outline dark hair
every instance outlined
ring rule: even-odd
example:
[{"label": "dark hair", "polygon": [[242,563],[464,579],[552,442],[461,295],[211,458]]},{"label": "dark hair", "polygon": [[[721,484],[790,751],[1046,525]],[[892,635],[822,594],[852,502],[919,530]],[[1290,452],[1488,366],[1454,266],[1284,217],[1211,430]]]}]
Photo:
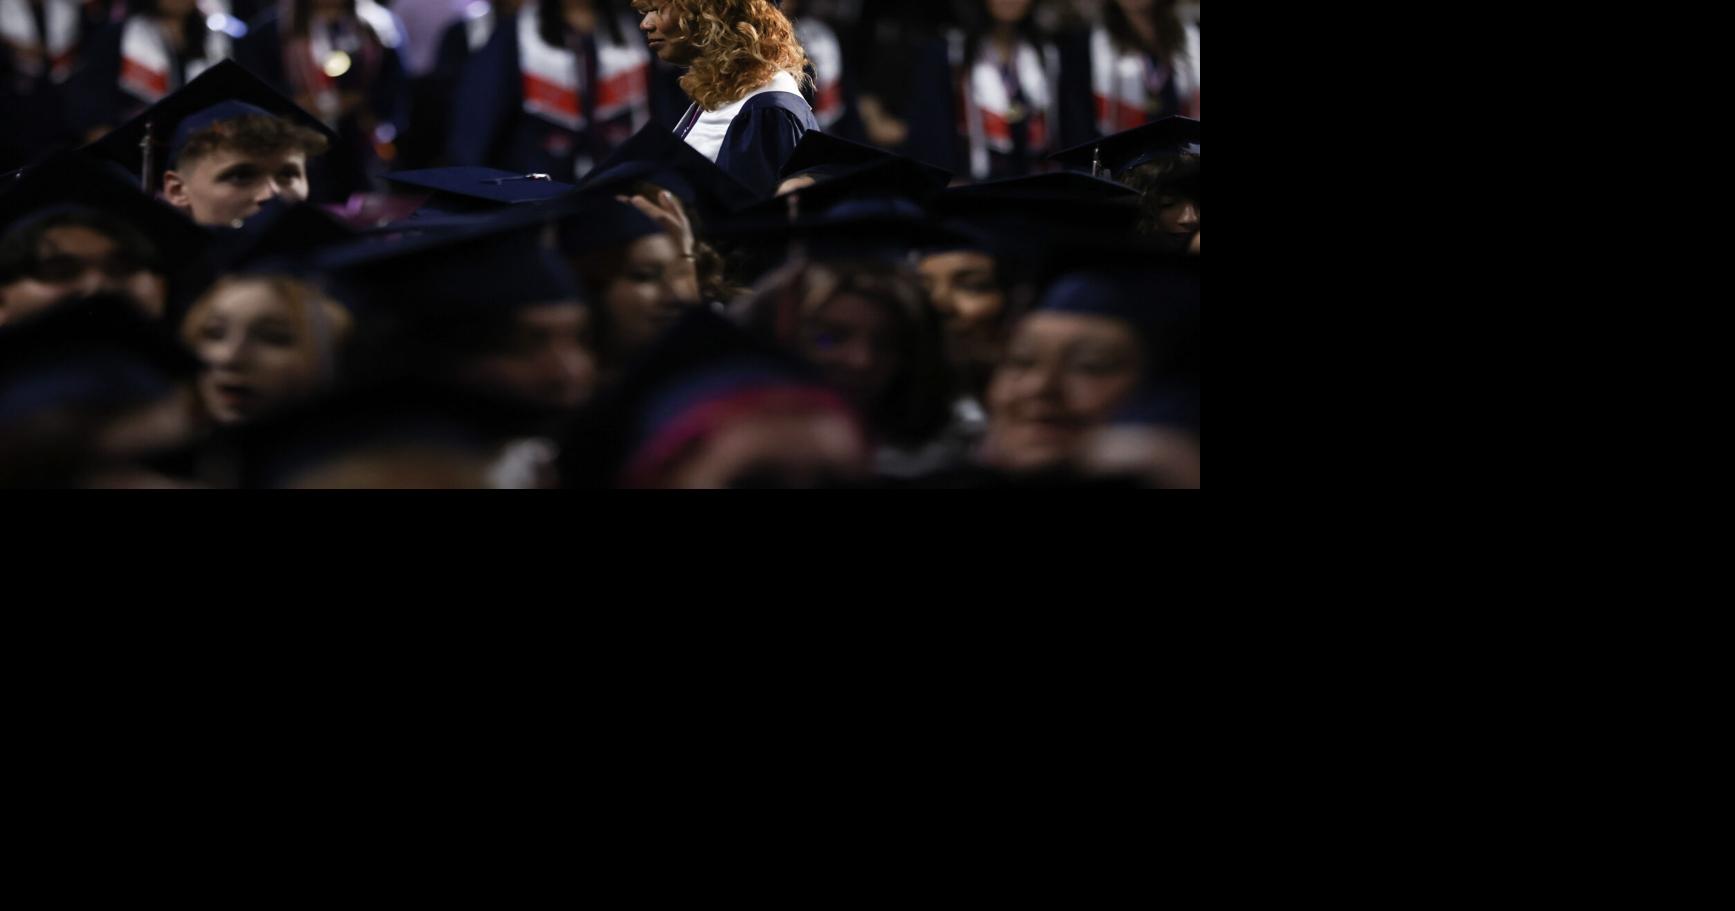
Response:
[{"label": "dark hair", "polygon": [[899,369],[880,398],[863,409],[875,433],[897,446],[925,443],[942,430],[950,419],[955,378],[945,354],[944,336],[937,316],[927,304],[918,278],[910,267],[875,260],[830,259],[792,264],[766,281],[742,307],[748,328],[791,349],[801,322],[814,310],[849,292],[878,303],[891,315],[900,358]]},{"label": "dark hair", "polygon": [[250,156],[274,155],[289,150],[301,150],[310,158],[327,151],[328,139],[318,132],[278,117],[252,115],[220,121],[192,134],[169,166],[178,170],[220,149],[233,149]]},{"label": "dark hair", "polygon": [[1113,43],[1124,49],[1133,50],[1142,49],[1151,51],[1159,60],[1170,65],[1187,59],[1186,33],[1171,0],[1156,0],[1150,12],[1154,25],[1157,47],[1147,48],[1132,26],[1125,14],[1114,0],[1104,0],[1104,21]]},{"label": "dark hair", "polygon": [[[556,47],[565,47],[564,0],[536,0],[538,32],[545,42]],[[617,44],[627,43],[621,32],[619,12],[613,0],[591,0],[598,22],[599,29],[607,34],[610,43]]]},{"label": "dark hair", "polygon": [[0,284],[8,284],[31,275],[37,264],[42,243],[48,231],[63,227],[82,227],[103,235],[113,242],[122,256],[140,264],[143,269],[161,272],[161,264],[157,250],[144,234],[116,215],[82,206],[70,206],[50,209],[11,227],[0,238]]},{"label": "dark hair", "polygon": [[[283,31],[287,36],[299,38],[307,37],[312,16],[313,0],[288,0],[286,5],[285,26]],[[346,16],[359,21],[355,0],[344,0]],[[366,30],[371,35],[371,27]]]}]

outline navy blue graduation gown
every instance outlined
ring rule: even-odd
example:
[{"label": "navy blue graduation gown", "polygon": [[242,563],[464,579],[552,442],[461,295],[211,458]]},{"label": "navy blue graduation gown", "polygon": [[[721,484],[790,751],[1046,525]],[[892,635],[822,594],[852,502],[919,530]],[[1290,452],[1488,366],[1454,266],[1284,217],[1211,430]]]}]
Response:
[{"label": "navy blue graduation gown", "polygon": [[754,96],[745,102],[728,127],[716,161],[717,165],[761,197],[771,197],[781,180],[780,172],[804,134],[819,127],[810,107],[799,96],[773,91]]}]

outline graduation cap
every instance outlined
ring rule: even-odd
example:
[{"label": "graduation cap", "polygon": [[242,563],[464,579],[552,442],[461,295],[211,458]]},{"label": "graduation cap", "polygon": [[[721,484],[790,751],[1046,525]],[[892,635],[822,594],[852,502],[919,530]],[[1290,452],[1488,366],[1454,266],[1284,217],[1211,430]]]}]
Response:
[{"label": "graduation cap", "polygon": [[758,201],[757,194],[664,127],[652,121],[614,150],[605,161],[590,172],[579,184],[581,189],[626,193],[630,186],[641,181],[653,183],[670,191],[691,211],[695,209],[702,220],[709,223]]},{"label": "graduation cap", "polygon": [[[482,467],[503,432],[495,399],[485,393],[416,378],[396,378],[389,381],[339,389],[239,429],[235,435],[241,488],[279,488],[310,484],[427,487],[485,487]],[[345,477],[340,474],[315,474],[346,462],[362,470]]]},{"label": "graduation cap", "polygon": [[0,236],[51,211],[77,207],[105,212],[135,228],[154,249],[159,261],[147,265],[167,276],[196,261],[208,244],[211,236],[182,212],[146,194],[95,159],[76,151],[63,151],[0,180]]},{"label": "graduation cap", "polygon": [[847,174],[860,167],[890,160],[901,160],[915,163],[933,181],[936,190],[945,186],[953,175],[950,171],[886,151],[877,147],[855,142],[816,130],[805,132],[779,176],[785,179],[806,173],[818,179],[827,179]]},{"label": "graduation cap", "polygon": [[715,313],[699,308],[689,312],[627,368],[616,385],[595,402],[561,451],[561,474],[568,486],[591,487],[637,486],[651,483],[682,451],[730,419],[758,409],[791,405],[830,410],[861,420],[839,394],[829,389],[809,365]]},{"label": "graduation cap", "polygon": [[218,272],[273,270],[298,271],[313,260],[318,252],[354,242],[359,236],[358,232],[320,206],[304,202],[289,204],[277,197],[266,203],[238,229],[213,228],[213,241],[208,259]]},{"label": "graduation cap", "polygon": [[557,222],[557,245],[562,254],[574,257],[598,250],[624,246],[640,238],[664,233],[664,228],[633,205],[622,203],[606,194],[596,193],[566,201]]},{"label": "graduation cap", "polygon": [[1166,157],[1199,156],[1199,120],[1193,118],[1170,116],[1055,153],[1048,157],[1072,169],[1098,175],[1118,175],[1149,161]]},{"label": "graduation cap", "polygon": [[1146,350],[1146,377],[1196,383],[1199,375],[1200,339],[1200,273],[1197,263],[1189,258],[1162,254],[1146,243],[1130,242],[1119,245],[1066,245],[1051,253],[1047,272],[1051,276],[1035,310],[1105,316],[1126,323],[1140,336]]},{"label": "graduation cap", "polygon": [[462,214],[488,211],[511,206],[546,203],[577,191],[574,185],[553,180],[547,173],[522,173],[486,167],[446,167],[384,174],[381,178],[400,192],[425,195],[427,199],[412,216]]},{"label": "graduation cap", "polygon": [[435,320],[458,315],[488,315],[534,304],[577,299],[578,292],[572,276],[556,253],[551,229],[544,218],[515,217],[474,219],[462,225],[408,237],[364,237],[358,241],[320,253],[311,264],[334,279],[334,291],[362,313],[391,313],[412,321]]},{"label": "graduation cap", "polygon": [[170,168],[191,135],[216,124],[241,117],[267,115],[280,117],[324,135],[334,146],[339,138],[331,129],[233,60],[223,60],[119,127],[84,148],[88,152],[121,165],[140,178],[145,189],[154,189],[162,172]]},{"label": "graduation cap", "polygon": [[918,248],[968,244],[972,237],[936,223],[922,207],[906,199],[891,197],[866,197],[841,201],[818,214],[803,215],[792,220],[785,216],[758,214],[737,218],[713,230],[715,236],[749,246],[793,248],[797,245],[810,255],[821,258],[887,257],[898,258]]},{"label": "graduation cap", "polygon": [[165,327],[139,313],[130,299],[116,293],[72,300],[0,327],[0,427],[14,425],[42,414],[58,412],[106,412],[155,401],[198,372],[201,363]]},{"label": "graduation cap", "polygon": [[753,217],[787,215],[793,199],[795,210],[802,215],[819,215],[846,201],[876,198],[896,198],[924,204],[943,188],[947,178],[930,166],[901,156],[887,156],[872,161],[842,166],[814,184],[763,200],[741,210],[738,214]]},{"label": "graduation cap", "polygon": [[1140,195],[1136,190],[1114,182],[1074,173],[1054,173],[948,188],[937,195],[930,206],[942,223],[980,237],[985,246],[1003,256],[1024,256],[1038,254],[1052,246],[1082,237],[1109,240],[1132,234],[1140,218]]}]

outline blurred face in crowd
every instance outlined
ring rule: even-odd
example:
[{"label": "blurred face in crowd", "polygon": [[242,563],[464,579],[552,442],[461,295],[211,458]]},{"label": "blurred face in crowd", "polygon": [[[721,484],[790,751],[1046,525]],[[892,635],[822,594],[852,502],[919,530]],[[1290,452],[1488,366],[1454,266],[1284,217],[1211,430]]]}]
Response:
[{"label": "blurred face in crowd", "polygon": [[574,302],[556,302],[519,309],[497,344],[489,352],[467,360],[460,375],[465,383],[500,392],[555,413],[574,410],[588,401],[596,381],[596,364],[593,352],[590,317],[584,306]]},{"label": "blurred face in crowd", "polygon": [[42,310],[68,295],[87,295],[103,291],[115,291],[128,294],[148,317],[160,318],[165,310],[166,288],[163,279],[126,255],[115,241],[100,231],[77,225],[64,225],[48,229],[43,235],[31,273],[0,287],[0,322],[16,319],[26,314]]},{"label": "blurred face in crowd", "polygon": [[999,333],[1000,321],[1006,309],[1006,296],[998,283],[995,259],[987,254],[974,251],[950,251],[923,257],[918,266],[924,289],[930,301],[943,320],[955,358],[961,362],[960,366],[991,366],[998,358],[1000,344]]},{"label": "blurred face in crowd", "polygon": [[898,373],[900,362],[893,319],[884,303],[860,294],[846,291],[836,296],[811,314],[803,324],[798,341],[801,354],[820,369],[830,382],[843,391],[861,408],[871,410]]},{"label": "blurred face in crowd", "polygon": [[609,313],[615,345],[623,354],[641,350],[676,321],[685,310],[698,302],[682,289],[682,273],[677,267],[681,261],[675,242],[664,233],[640,237],[627,247],[618,270],[602,289],[602,301]]},{"label": "blurred face in crowd", "polygon": [[1027,316],[1018,325],[990,385],[988,406],[990,422],[987,446],[994,463],[1011,470],[1031,470],[1049,467],[1071,458],[1088,432],[1105,423],[1137,387],[1143,363],[1139,339],[1126,324],[1108,317],[1086,314],[1040,311]]},{"label": "blurred face in crowd", "polygon": [[320,359],[311,324],[279,287],[265,280],[241,280],[222,283],[189,312],[185,335],[205,366],[197,387],[208,412],[219,424],[240,424],[312,394],[321,384]]},{"label": "blurred face in crowd", "polygon": [[200,225],[234,227],[257,212],[264,203],[275,197],[282,197],[287,204],[305,201],[309,191],[306,169],[306,152],[296,149],[265,155],[248,155],[236,150],[220,148],[194,161],[183,171],[167,171],[164,176],[164,197],[171,204],[186,211]]},{"label": "blurred face in crowd", "polygon": [[993,21],[1000,24],[1014,24],[1023,19],[1029,11],[1034,0],[986,0],[986,5],[990,16]]},{"label": "blurred face in crowd", "polygon": [[733,487],[816,487],[832,483],[856,481],[866,478],[869,462],[868,446],[852,421],[835,411],[805,410],[770,410],[738,418],[711,434],[697,450],[667,473],[661,486],[682,489],[719,489]]},{"label": "blurred face in crowd", "polygon": [[1128,18],[1140,17],[1150,13],[1156,4],[1156,0],[1113,0],[1116,4]]},{"label": "blurred face in crowd", "polygon": [[633,0],[632,9],[641,15],[640,29],[645,35],[651,51],[662,61],[679,65],[690,64],[697,56],[697,51],[678,30],[668,0]]}]

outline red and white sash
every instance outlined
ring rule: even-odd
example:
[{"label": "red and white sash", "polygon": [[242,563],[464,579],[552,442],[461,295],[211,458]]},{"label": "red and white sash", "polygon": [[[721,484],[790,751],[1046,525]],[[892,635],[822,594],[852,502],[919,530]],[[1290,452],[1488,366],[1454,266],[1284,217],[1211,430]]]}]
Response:
[{"label": "red and white sash", "polygon": [[[984,41],[972,71],[966,76],[960,112],[970,148],[970,167],[973,179],[987,179],[990,173],[990,153],[1011,154],[1014,150],[1012,126],[1020,117],[1013,109],[1011,96],[988,40]],[[1027,44],[1019,44],[1015,53],[1014,70],[1026,102],[1022,114],[1028,125],[1028,148],[1031,155],[1038,157],[1049,147],[1051,124],[1058,122],[1056,112],[1058,67],[1050,48],[1041,52]]]},{"label": "red and white sash", "polygon": [[815,74],[815,101],[813,112],[822,129],[830,128],[845,113],[841,82],[843,67],[841,46],[834,32],[823,21],[809,17],[799,19],[795,24],[796,36],[812,63]]},{"label": "red and white sash", "polygon": [[[172,72],[171,55],[159,25],[153,17],[137,15],[128,19],[122,29],[120,88],[146,103],[155,103],[183,84],[182,74]],[[231,54],[231,39],[223,31],[202,27],[204,45],[198,57],[188,61],[185,79],[189,80]],[[205,17],[228,13],[226,0],[200,0],[198,7]],[[188,39],[196,41],[198,36],[188,35]]]},{"label": "red and white sash", "polygon": [[45,69],[54,83],[64,82],[72,73],[80,36],[80,3],[76,0],[44,0],[44,12],[46,20],[47,48],[44,56],[36,21],[26,0],[0,0],[0,37],[11,46],[13,59],[19,64],[19,69],[30,76],[41,75]]},{"label": "red and white sash", "polygon": [[[1108,135],[1137,127],[1152,119],[1147,78],[1152,65],[1147,55],[1138,51],[1128,52],[1117,49],[1106,29],[1098,27],[1091,32],[1092,84],[1097,128],[1101,134]],[[1198,29],[1189,26],[1187,30],[1189,56],[1187,61],[1175,61],[1175,67],[1163,77],[1173,81],[1181,108],[1173,113],[1198,117]]]},{"label": "red and white sash", "polygon": [[[581,77],[576,54],[568,48],[551,46],[542,39],[538,29],[536,4],[527,4],[519,9],[517,28],[524,111],[574,132],[582,132],[589,123],[580,105]],[[600,29],[596,34],[597,61],[594,116],[604,122],[630,112],[633,129],[642,127],[650,119],[648,78],[651,56],[641,41],[614,45]],[[636,36],[636,29],[622,19],[623,32]]]}]

